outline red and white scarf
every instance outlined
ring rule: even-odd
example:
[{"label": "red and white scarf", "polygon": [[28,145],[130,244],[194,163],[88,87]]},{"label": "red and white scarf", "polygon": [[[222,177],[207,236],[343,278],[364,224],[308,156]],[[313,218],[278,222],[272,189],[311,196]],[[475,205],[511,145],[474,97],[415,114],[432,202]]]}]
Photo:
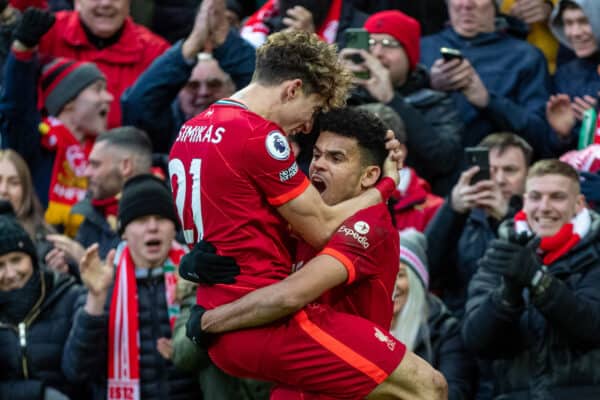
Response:
[{"label": "red and white scarf", "polygon": [[[126,242],[122,242],[117,249],[116,262],[116,276],[111,301],[109,317],[108,381],[107,400],[140,400],[139,346],[138,303],[135,266]],[[163,268],[167,304],[170,324],[172,330],[180,311],[179,306],[176,302],[177,268],[181,258],[188,250],[174,241]]]},{"label": "red and white scarf", "polygon": [[[588,209],[585,208],[580,212],[568,223],[564,224],[558,232],[552,236],[542,238],[538,249],[542,256],[545,265],[549,265],[564,255],[578,243],[589,232],[591,224],[591,216]],[[525,232],[531,234],[531,230],[527,222],[527,215],[522,209],[514,216],[514,227],[517,234]]]},{"label": "red and white scarf", "polygon": [[[243,38],[251,43],[254,47],[258,47],[263,44],[270,33],[269,29],[264,23],[264,21],[279,14],[278,0],[268,0],[263,6],[252,15],[248,19],[242,28],[240,34]],[[327,14],[324,22],[318,27],[316,27],[316,33],[327,43],[334,43],[337,35],[343,0],[333,0]]]}]

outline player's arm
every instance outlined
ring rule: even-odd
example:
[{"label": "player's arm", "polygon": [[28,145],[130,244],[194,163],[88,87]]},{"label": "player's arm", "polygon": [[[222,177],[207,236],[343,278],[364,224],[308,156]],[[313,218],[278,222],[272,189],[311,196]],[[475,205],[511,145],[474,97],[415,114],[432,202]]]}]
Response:
[{"label": "player's arm", "polygon": [[332,256],[326,254],[322,254],[315,257],[301,269],[280,282],[255,290],[231,303],[225,304],[205,312],[201,321],[202,330],[206,332],[217,333],[263,325],[271,322],[293,313],[317,298],[327,290],[343,283],[348,280],[348,271],[342,262]]},{"label": "player's arm", "polygon": [[290,224],[293,230],[315,249],[322,249],[342,222],[361,209],[375,205],[383,200],[381,192],[374,188],[368,189],[358,196],[332,206],[325,204],[317,190],[310,184],[302,194],[277,208],[282,217]]}]

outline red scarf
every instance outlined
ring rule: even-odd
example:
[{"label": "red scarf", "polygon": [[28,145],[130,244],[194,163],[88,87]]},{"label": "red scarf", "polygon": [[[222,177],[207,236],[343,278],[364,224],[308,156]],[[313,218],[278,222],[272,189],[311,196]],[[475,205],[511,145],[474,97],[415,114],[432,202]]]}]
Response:
[{"label": "red scarf", "polygon": [[105,218],[111,229],[117,231],[117,222],[118,208],[120,195],[115,196],[104,199],[92,199],[91,202],[92,206],[100,211]]},{"label": "red scarf", "polygon": [[45,218],[48,223],[54,225],[67,225],[71,206],[85,197],[87,186],[87,180],[84,175],[88,160],[89,154],[93,145],[93,140],[87,140],[81,143],[75,138],[65,125],[56,118],[48,117],[38,126],[41,136],[41,145],[48,150],[55,152],[55,157],[49,190],[49,203]]},{"label": "red scarf", "polygon": [[[566,254],[571,249],[588,233],[591,225],[591,217],[588,209],[584,208],[581,212],[576,215],[569,223],[564,224],[561,228],[555,235],[542,238],[538,250],[542,254],[544,265],[550,265],[562,256]],[[527,222],[527,215],[522,209],[514,216],[515,228],[517,234],[524,232],[531,233],[531,230]]]},{"label": "red scarf", "polygon": [[[108,400],[140,400],[139,345],[138,305],[137,288],[135,273],[135,266],[126,242],[122,242],[117,249],[116,262],[116,276],[111,301],[109,316],[108,384]],[[186,253],[186,249],[174,241],[163,269],[167,304],[170,324],[172,330],[180,311],[176,299],[177,274],[176,270],[182,256]]]},{"label": "red scarf", "polygon": [[[265,4],[250,17],[242,28],[240,33],[242,37],[248,41],[256,47],[258,47],[263,44],[270,33],[269,29],[264,23],[265,20],[270,18],[279,14],[278,4],[277,0],[268,0]],[[333,0],[326,17],[322,25],[316,28],[316,32],[322,40],[328,43],[334,43],[337,35],[343,0]]]}]

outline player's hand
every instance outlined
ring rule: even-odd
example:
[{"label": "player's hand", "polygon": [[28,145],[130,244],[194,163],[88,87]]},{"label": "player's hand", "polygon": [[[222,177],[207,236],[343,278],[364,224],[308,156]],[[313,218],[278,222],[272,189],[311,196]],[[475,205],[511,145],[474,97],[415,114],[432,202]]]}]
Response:
[{"label": "player's hand", "polygon": [[210,333],[206,332],[201,329],[201,325],[202,317],[207,310],[199,305],[195,305],[191,308],[190,317],[186,324],[186,336],[194,343],[202,348],[207,350],[212,340],[214,335]]},{"label": "player's hand", "polygon": [[569,136],[576,123],[576,116],[571,104],[569,96],[565,94],[557,94],[550,97],[546,105],[546,117],[549,124],[554,131],[562,138]]},{"label": "player's hand", "polygon": [[240,269],[235,260],[231,257],[217,255],[215,247],[210,243],[206,241],[200,241],[189,253],[182,257],[179,267],[179,275],[184,279],[197,283],[209,284],[210,285],[220,283],[235,283],[235,277],[240,274]]}]

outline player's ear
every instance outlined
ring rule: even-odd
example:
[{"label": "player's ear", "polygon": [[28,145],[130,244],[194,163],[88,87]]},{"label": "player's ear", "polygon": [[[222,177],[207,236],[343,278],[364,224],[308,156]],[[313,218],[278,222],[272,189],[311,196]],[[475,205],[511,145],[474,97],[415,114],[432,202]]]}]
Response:
[{"label": "player's ear", "polygon": [[302,79],[294,79],[283,82],[284,90],[282,94],[282,100],[287,101],[292,100],[300,95],[302,90]]},{"label": "player's ear", "polygon": [[361,179],[361,184],[362,188],[366,189],[371,187],[375,185],[381,175],[381,168],[375,165],[371,165],[366,167],[363,172]]}]

